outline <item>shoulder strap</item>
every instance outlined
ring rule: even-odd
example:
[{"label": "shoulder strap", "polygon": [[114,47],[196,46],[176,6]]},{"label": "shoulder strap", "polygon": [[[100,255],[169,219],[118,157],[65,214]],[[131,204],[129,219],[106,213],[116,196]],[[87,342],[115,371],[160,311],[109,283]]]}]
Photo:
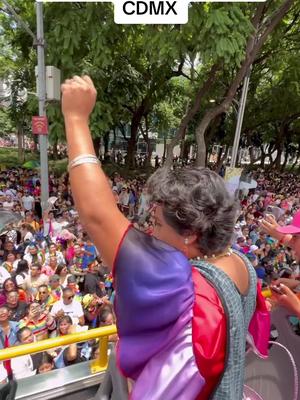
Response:
[{"label": "shoulder strap", "polygon": [[242,400],[243,392],[245,353],[246,334],[248,325],[245,319],[244,307],[242,297],[239,293],[233,282],[226,273],[211,264],[204,261],[195,260],[192,263],[216,290],[222,303],[227,320],[227,351],[224,371],[220,381],[211,398],[214,400]]},{"label": "shoulder strap", "polygon": [[256,306],[257,286],[257,276],[254,268],[249,260],[244,254],[239,252],[240,251],[233,250],[233,253],[240,257],[246,266],[248,270],[249,278],[249,290],[246,296],[242,296],[242,300],[245,318],[246,327],[247,329],[251,319]]}]

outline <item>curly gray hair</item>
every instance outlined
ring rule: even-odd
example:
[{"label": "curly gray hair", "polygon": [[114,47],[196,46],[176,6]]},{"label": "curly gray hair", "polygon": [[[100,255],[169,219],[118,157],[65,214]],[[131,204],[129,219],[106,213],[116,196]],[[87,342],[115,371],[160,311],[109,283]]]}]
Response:
[{"label": "curly gray hair", "polygon": [[163,168],[156,171],[149,179],[147,184],[150,197],[152,201],[162,205],[164,217],[167,223],[171,226],[181,235],[196,234],[198,238],[198,246],[200,251],[204,254],[209,256],[220,254],[230,243],[233,233],[238,211],[238,204],[228,192],[223,179],[216,173],[206,168],[191,168],[190,167],[174,170],[170,170]]}]

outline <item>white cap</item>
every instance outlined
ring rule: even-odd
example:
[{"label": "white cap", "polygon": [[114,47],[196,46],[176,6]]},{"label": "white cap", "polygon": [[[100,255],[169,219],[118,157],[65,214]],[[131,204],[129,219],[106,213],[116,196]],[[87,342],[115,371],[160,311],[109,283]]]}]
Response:
[{"label": "white cap", "polygon": [[258,246],[254,245],[251,245],[250,247],[250,251],[253,252],[254,252],[259,249]]}]

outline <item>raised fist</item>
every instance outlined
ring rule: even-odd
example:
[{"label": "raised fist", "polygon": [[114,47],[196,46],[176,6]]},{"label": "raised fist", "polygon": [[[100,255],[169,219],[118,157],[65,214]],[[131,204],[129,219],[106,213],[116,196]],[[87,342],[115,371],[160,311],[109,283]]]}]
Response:
[{"label": "raised fist", "polygon": [[61,86],[62,96],[62,111],[65,119],[70,118],[88,120],[89,116],[93,109],[96,101],[96,97],[97,93],[93,83],[89,76],[75,76],[71,79],[67,79]]}]

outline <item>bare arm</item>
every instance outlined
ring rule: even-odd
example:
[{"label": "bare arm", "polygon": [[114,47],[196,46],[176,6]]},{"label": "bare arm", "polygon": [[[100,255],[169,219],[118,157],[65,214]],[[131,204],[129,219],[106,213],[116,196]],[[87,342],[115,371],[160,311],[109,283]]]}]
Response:
[{"label": "bare arm", "polygon": [[[66,358],[68,362],[74,361],[77,357],[77,343],[72,343],[74,344],[70,344],[69,346],[66,350]],[[76,328],[72,325],[72,327],[71,325],[68,331],[68,334],[72,334],[76,332]]]},{"label": "bare arm", "polygon": [[300,318],[300,301],[297,297],[286,285],[282,284],[280,284],[280,288],[282,293],[283,294],[279,295],[274,292],[273,291],[273,296],[274,296],[278,304],[284,307],[289,311],[299,318]]},{"label": "bare arm", "polygon": [[[118,246],[129,224],[128,220],[123,216],[117,207],[113,194],[109,185],[107,179],[100,166],[95,164],[82,164],[70,170],[70,181],[76,207],[79,213],[80,219],[102,256],[108,266],[112,267]],[[68,153],[70,161],[79,156],[85,154],[95,154],[92,140],[88,124],[89,122],[89,116],[94,107],[96,99],[96,90],[90,78],[85,76],[84,78],[75,77],[71,80],[67,80],[62,86],[62,109],[64,116],[66,133],[68,145]]]},{"label": "bare arm", "polygon": [[272,215],[267,215],[263,221],[261,223],[261,227],[263,230],[265,232],[276,239],[280,241],[285,246],[289,246],[290,243],[292,239],[292,235],[285,235],[281,233],[278,232],[277,229],[279,226],[275,219]]},{"label": "bare arm", "polygon": [[289,278],[278,278],[274,283],[275,285],[279,285],[282,284],[289,288],[289,289],[294,290],[299,286],[300,286],[300,281],[295,279]]}]

